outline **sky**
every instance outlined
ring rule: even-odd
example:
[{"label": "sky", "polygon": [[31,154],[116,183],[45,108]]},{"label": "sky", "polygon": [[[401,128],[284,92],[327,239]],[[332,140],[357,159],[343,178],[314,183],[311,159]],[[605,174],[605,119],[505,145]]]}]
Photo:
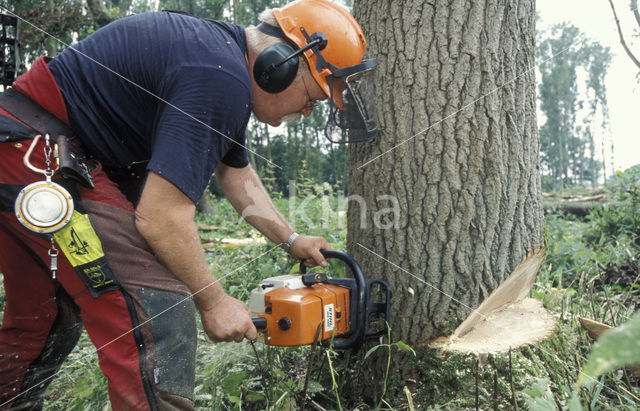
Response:
[{"label": "sky", "polygon": [[[614,145],[614,165],[616,170],[623,170],[640,162],[640,84],[637,77],[639,70],[626,54],[621,44],[611,8],[608,0],[536,0],[536,7],[541,20],[538,27],[543,28],[563,22],[568,22],[579,28],[586,36],[604,46],[608,46],[613,56],[612,62],[606,77],[607,99],[610,112],[610,129]],[[629,0],[613,0],[627,43],[638,59],[640,59],[640,38],[631,35],[638,34],[638,27],[629,8]]]}]

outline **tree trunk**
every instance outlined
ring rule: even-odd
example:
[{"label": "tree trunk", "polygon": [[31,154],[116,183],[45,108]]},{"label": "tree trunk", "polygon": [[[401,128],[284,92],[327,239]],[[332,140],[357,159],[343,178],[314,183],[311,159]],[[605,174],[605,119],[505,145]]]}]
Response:
[{"label": "tree trunk", "polygon": [[380,133],[374,142],[349,146],[349,165],[348,251],[359,261],[367,277],[387,279],[393,289],[391,326],[392,339],[414,344],[451,333],[512,271],[527,254],[542,246],[544,233],[539,168],[539,141],[536,120],[536,101],[534,72],[535,0],[425,1],[354,0],[354,13],[369,41],[368,56],[377,56],[379,63],[376,95]]},{"label": "tree trunk", "polygon": [[[46,36],[45,41],[46,55],[53,57],[57,54],[57,43],[56,39],[51,36]],[[49,15],[52,20],[55,15],[55,4],[53,0],[49,0],[48,3],[49,11]]]}]

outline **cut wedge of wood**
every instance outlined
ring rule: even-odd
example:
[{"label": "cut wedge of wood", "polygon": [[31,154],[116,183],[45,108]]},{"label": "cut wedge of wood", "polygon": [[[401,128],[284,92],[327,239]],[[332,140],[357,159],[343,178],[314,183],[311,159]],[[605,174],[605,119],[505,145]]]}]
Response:
[{"label": "cut wedge of wood", "polygon": [[555,319],[544,307],[540,301],[526,297],[533,284],[545,257],[545,248],[540,248],[528,254],[506,279],[461,323],[451,336],[439,338],[430,343],[430,346],[444,350],[465,353],[490,353],[505,352],[513,348],[528,344],[534,344],[550,335],[555,328]]},{"label": "cut wedge of wood", "polygon": [[474,325],[467,333],[462,336],[452,335],[448,337],[442,337],[433,341],[430,345],[435,348],[467,354],[482,354],[506,352],[510,349],[529,344],[534,344],[549,336],[555,330],[555,319],[544,307],[540,301],[531,298],[527,298],[510,305],[485,317]]}]

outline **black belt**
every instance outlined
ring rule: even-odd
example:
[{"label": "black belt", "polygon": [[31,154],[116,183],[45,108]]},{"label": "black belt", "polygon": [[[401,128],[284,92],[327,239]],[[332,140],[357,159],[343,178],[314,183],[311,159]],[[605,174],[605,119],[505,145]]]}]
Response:
[{"label": "black belt", "polygon": [[49,134],[54,138],[58,147],[58,156],[60,173],[65,177],[90,188],[94,188],[86,155],[78,141],[72,141],[74,134],[72,129],[34,101],[9,87],[0,97],[0,106],[12,115],[30,127],[33,131],[19,123],[3,116],[0,122],[0,141],[5,142],[33,138],[38,134]]},{"label": "black belt", "polygon": [[71,128],[37,103],[12,88],[8,88],[0,97],[0,106],[6,110],[11,114],[40,134],[44,134],[48,133],[52,136],[63,135],[71,137],[75,134]]},{"label": "black belt", "polygon": [[[15,202],[20,192],[27,185],[17,184],[0,183],[0,211],[11,212],[15,212]],[[85,211],[79,200],[80,196],[75,181],[65,178],[57,178],[53,181],[67,190],[71,195],[74,200],[74,208],[79,211],[84,213]]]}]

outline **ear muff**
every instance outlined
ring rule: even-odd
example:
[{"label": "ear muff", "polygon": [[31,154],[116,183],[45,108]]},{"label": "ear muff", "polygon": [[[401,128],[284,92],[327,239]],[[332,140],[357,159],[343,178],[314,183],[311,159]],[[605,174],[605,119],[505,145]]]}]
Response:
[{"label": "ear muff", "polygon": [[254,78],[259,86],[264,90],[270,93],[278,93],[286,89],[294,80],[298,71],[299,59],[294,57],[298,55],[297,50],[290,45],[285,43],[278,43],[267,48],[258,56],[254,64],[253,71]]}]

